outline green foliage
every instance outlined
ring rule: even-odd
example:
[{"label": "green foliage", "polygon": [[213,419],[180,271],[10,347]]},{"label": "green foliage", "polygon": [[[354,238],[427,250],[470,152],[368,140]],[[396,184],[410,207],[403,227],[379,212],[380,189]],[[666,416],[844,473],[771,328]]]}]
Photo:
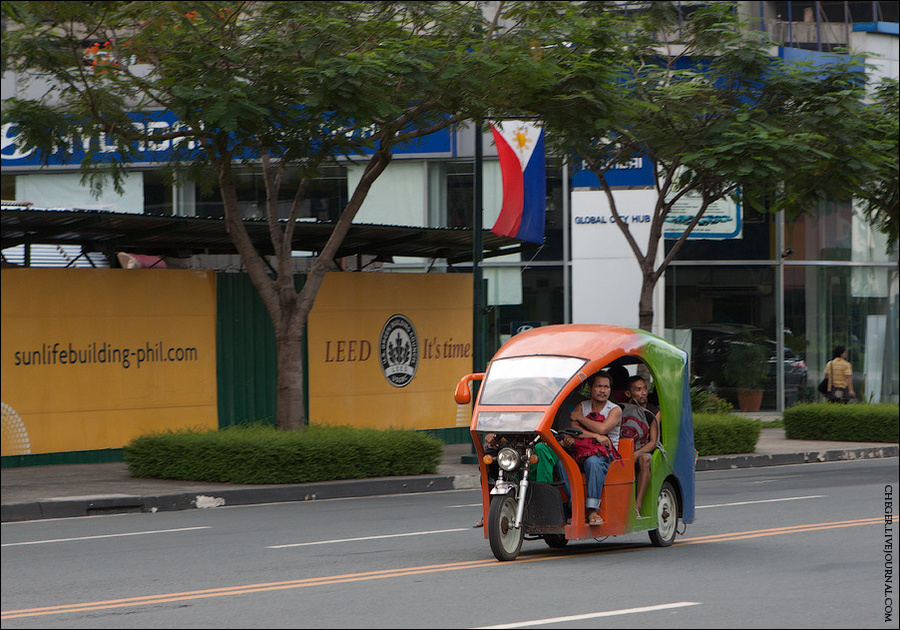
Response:
[{"label": "green foliage", "polygon": [[[886,193],[896,189],[897,142],[877,141],[876,128],[896,129],[896,116],[889,107],[868,107],[864,58],[834,58],[824,65],[774,58],[764,33],[742,22],[732,2],[697,3],[684,13],[685,2],[631,2],[618,27],[623,37],[619,47],[599,53],[587,37],[573,36],[569,65],[559,75],[551,99],[531,101],[530,108],[546,122],[548,144],[561,155],[577,155],[607,190],[611,213],[640,266],[643,275],[640,327],[650,329],[653,316],[652,289],[712,202],[734,197],[762,212],[816,212],[822,199],[848,199],[871,183],[873,173],[886,180],[888,186],[873,192],[879,211],[898,212]],[[654,207],[646,244],[637,243],[608,186],[605,174],[638,155],[654,163],[659,198]],[[667,240],[665,257],[657,264],[663,229],[674,205],[689,200],[699,209],[678,240]],[[586,3],[584,22],[573,22],[573,30],[590,27],[590,16],[605,16],[606,3]]]},{"label": "green foliage", "polygon": [[693,421],[695,448],[701,456],[706,456],[739,453],[754,453],[762,428],[757,420],[732,414],[711,414],[701,413],[694,415]]},{"label": "green foliage", "polygon": [[886,245],[889,253],[898,240],[900,229],[900,201],[898,197],[900,193],[900,89],[897,79],[884,78],[876,88],[873,106],[867,109],[865,113],[869,123],[870,136],[869,140],[873,146],[883,150],[884,158],[875,163],[869,180],[864,186],[861,195],[864,213],[877,229],[888,237]]},{"label": "green foliage", "polygon": [[700,386],[692,386],[690,390],[692,412],[696,413],[715,414],[725,414],[733,411],[733,405],[729,402],[719,397],[704,387]]},{"label": "green foliage", "polygon": [[818,392],[815,385],[808,385],[798,391],[798,396],[797,403],[812,403],[821,401],[822,397]]},{"label": "green foliage", "polygon": [[900,434],[900,408],[895,404],[838,404],[823,402],[799,404],[785,410],[783,416],[786,438],[791,439],[896,443]]},{"label": "green foliage", "polygon": [[[860,119],[865,109],[865,86],[859,71],[860,59],[838,60],[823,67],[772,58],[763,33],[742,23],[730,3],[710,3],[684,15],[674,2],[651,2],[623,17],[622,31],[629,32],[619,55],[604,60],[615,67],[618,79],[609,83],[607,69],[597,75],[589,64],[576,66],[578,92],[571,91],[572,77],[560,77],[560,106],[540,112],[548,121],[548,141],[557,142],[586,161],[603,183],[608,170],[638,154],[655,160],[660,174],[660,190],[666,201],[655,212],[663,213],[685,193],[695,194],[704,204],[730,195],[740,187],[753,190],[761,182],[784,181],[784,192],[770,190],[764,210],[787,208],[810,210],[826,194],[844,197],[842,185],[857,188],[865,181],[864,170],[882,158],[887,149],[860,142],[858,133],[874,122]],[[851,169],[850,177],[826,179],[822,175],[839,167]],[[573,45],[572,55],[594,56],[591,48]],[[587,84],[605,95],[601,103],[588,95]],[[695,63],[687,66],[681,63],[687,57]]]},{"label": "green foliage", "polygon": [[217,431],[201,430],[168,431],[139,436],[124,447],[124,457],[132,476],[250,484],[278,484],[435,473],[443,448],[441,441],[422,432],[407,430],[385,430],[312,426],[305,432],[281,431],[269,425],[236,426]]},{"label": "green foliage", "polygon": [[[434,2],[105,2],[101,12],[88,3],[52,2],[3,2],[3,15],[17,27],[3,30],[4,60],[23,78],[39,74],[61,87],[49,98],[8,100],[3,106],[3,123],[14,122],[20,130],[20,149],[36,149],[46,158],[52,151],[69,149],[76,135],[92,143],[115,142],[125,149],[122,161],[104,165],[92,151],[81,166],[93,174],[107,171],[119,180],[137,141],[172,142],[178,149],[172,161],[211,164],[217,175],[231,176],[222,168],[255,159],[265,149],[272,160],[314,174],[320,165],[348,156],[367,160],[366,152],[379,149],[389,154],[393,147],[464,120],[483,117],[498,109],[507,115],[557,76],[568,2],[513,2],[503,9],[517,20],[517,28],[494,28],[478,3]],[[130,112],[162,108],[177,115],[181,127],[161,130],[130,123]]]},{"label": "green foliage", "polygon": [[745,389],[761,389],[768,373],[767,352],[763,346],[751,340],[742,340],[728,344],[728,353],[723,373],[727,385]]},{"label": "green foliage", "polygon": [[[220,193],[228,232],[279,333],[276,423],[279,428],[301,430],[305,423],[298,347],[319,287],[374,182],[385,171],[397,148],[466,120],[524,113],[523,104],[550,98],[567,60],[576,10],[570,2],[512,2],[491,7],[507,14],[491,16],[482,2],[179,2],[3,2],[3,51],[6,68],[16,74],[22,98],[6,99],[2,109],[2,123],[15,125],[19,150],[32,151],[46,164],[53,153],[72,156],[72,146],[89,147],[79,167],[96,192],[110,176],[118,189],[142,142],[171,145],[166,173],[182,173],[203,184],[201,173],[213,174]],[[310,181],[331,163],[346,167],[347,160],[360,162],[362,172],[326,243],[318,250],[304,287],[295,294],[291,244]],[[246,167],[263,173],[270,244],[256,244],[247,232],[238,201],[238,177]],[[580,35],[589,38],[597,52],[608,33],[601,17]],[[161,128],[155,123],[160,109],[175,115],[179,124]],[[114,160],[98,148],[114,144],[120,151]],[[278,215],[284,201],[290,201],[288,217]],[[274,254],[278,264],[270,266],[263,256]]]}]

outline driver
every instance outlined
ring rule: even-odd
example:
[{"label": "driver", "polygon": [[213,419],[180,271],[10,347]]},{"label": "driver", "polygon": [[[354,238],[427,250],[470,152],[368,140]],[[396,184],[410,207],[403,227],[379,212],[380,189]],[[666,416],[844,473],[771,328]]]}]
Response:
[{"label": "driver", "polygon": [[579,439],[590,438],[606,449],[609,454],[596,453],[589,456],[583,461],[587,494],[586,498],[587,522],[591,525],[602,525],[603,521],[599,514],[602,490],[609,467],[613,457],[612,453],[617,452],[620,429],[621,408],[609,400],[612,384],[612,380],[606,371],[599,371],[587,380],[590,391],[590,399],[583,402],[572,411],[570,416],[573,428],[581,428],[583,432]]}]

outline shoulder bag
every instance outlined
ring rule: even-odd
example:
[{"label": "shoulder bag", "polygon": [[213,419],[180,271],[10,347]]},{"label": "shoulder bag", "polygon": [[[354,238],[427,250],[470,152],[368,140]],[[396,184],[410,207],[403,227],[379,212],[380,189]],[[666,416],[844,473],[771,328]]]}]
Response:
[{"label": "shoulder bag", "polygon": [[[828,396],[828,378],[826,375],[819,384],[817,388],[818,392],[823,396]],[[826,372],[831,363],[830,361],[826,366]]]}]

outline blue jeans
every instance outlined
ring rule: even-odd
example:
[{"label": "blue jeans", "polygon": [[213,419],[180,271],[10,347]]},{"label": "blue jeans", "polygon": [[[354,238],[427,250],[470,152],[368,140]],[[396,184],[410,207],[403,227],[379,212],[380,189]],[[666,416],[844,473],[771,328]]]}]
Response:
[{"label": "blue jeans", "polygon": [[599,508],[601,495],[606,476],[611,462],[611,458],[601,455],[592,455],[585,460],[583,465],[586,479],[586,506],[590,511]]},{"label": "blue jeans", "polygon": [[[586,507],[590,510],[595,510],[599,508],[601,495],[610,464],[612,460],[609,457],[601,455],[594,455],[587,458],[583,464],[584,473],[586,480]],[[560,477],[564,480],[567,493],[571,496],[571,491],[568,479],[561,461],[557,461],[555,467]]]}]

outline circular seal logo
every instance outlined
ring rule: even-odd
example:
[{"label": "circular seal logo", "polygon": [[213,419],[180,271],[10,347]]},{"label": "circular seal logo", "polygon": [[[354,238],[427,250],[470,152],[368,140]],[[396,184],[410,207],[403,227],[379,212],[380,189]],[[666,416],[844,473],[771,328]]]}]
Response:
[{"label": "circular seal logo", "polygon": [[415,374],[419,358],[418,338],[414,327],[408,318],[399,314],[395,314],[388,319],[383,328],[380,340],[380,358],[382,370],[387,380],[395,387],[403,387],[409,384]]}]

